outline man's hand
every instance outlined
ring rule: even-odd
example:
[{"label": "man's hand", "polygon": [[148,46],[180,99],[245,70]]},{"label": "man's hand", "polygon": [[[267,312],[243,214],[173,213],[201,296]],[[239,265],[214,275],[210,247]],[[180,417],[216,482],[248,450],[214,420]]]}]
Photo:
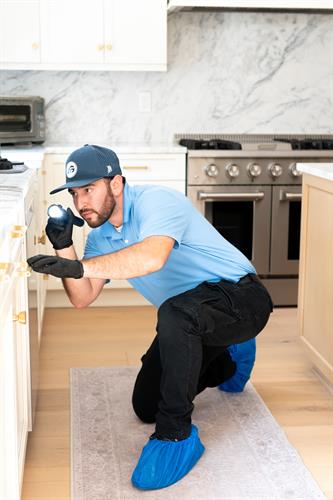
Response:
[{"label": "man's hand", "polygon": [[82,263],[78,260],[73,260],[55,256],[43,255],[39,254],[28,259],[27,261],[34,271],[45,274],[49,274],[61,278],[73,278],[78,279],[83,277],[84,272]]},{"label": "man's hand", "polygon": [[61,224],[56,218],[49,217],[45,230],[47,235],[55,250],[60,250],[69,247],[73,245],[72,237],[73,227],[74,224],[79,226],[83,225],[83,220],[75,216],[70,208],[67,208],[67,216],[66,221]]}]

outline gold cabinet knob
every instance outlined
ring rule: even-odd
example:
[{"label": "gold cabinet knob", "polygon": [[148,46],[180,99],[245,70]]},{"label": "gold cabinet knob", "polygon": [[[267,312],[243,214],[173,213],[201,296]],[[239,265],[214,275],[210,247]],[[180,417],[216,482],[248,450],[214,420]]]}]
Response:
[{"label": "gold cabinet knob", "polygon": [[43,280],[47,281],[49,279],[49,275],[47,274],[42,274],[43,278]]},{"label": "gold cabinet knob", "polygon": [[103,51],[105,49],[105,45],[103,44],[98,44],[97,47],[98,52],[99,51]]},{"label": "gold cabinet knob", "polygon": [[10,265],[10,263],[8,262],[0,262],[0,271],[7,271]]},{"label": "gold cabinet knob", "polygon": [[39,43],[35,42],[33,43],[32,44],[32,49],[37,50],[35,49],[39,49],[40,46]]},{"label": "gold cabinet knob", "polygon": [[14,314],[13,317],[13,322],[17,322],[16,321],[21,324],[26,324],[26,311],[22,311],[17,314]]},{"label": "gold cabinet knob", "polygon": [[111,51],[113,47],[112,48],[112,44],[106,44],[106,50]]},{"label": "gold cabinet knob", "polygon": [[45,245],[46,243],[46,235],[44,231],[42,231],[42,234],[40,238],[39,236],[37,240],[39,244]]}]

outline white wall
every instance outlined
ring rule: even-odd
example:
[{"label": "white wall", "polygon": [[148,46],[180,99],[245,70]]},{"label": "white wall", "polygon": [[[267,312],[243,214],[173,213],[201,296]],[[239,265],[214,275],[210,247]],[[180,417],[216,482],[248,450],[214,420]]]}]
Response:
[{"label": "white wall", "polygon": [[[70,72],[2,71],[0,77],[0,95],[28,94],[44,96],[47,104],[47,144],[63,144],[93,142],[108,144],[123,142],[169,142],[176,132],[274,133],[333,133],[333,15],[296,13],[220,12],[173,13],[169,18],[168,33],[169,68],[167,73],[131,72]],[[140,90],[152,92],[152,113],[139,113],[138,94]]]}]

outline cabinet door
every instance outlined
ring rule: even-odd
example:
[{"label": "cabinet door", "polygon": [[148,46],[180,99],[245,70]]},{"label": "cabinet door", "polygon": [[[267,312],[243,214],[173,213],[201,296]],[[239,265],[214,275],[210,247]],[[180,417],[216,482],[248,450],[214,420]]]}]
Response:
[{"label": "cabinet door", "polygon": [[[44,197],[45,187],[44,189],[45,173],[44,167],[37,171],[38,177],[37,202],[36,217],[36,254],[41,254],[45,253],[45,247],[47,239],[45,229],[47,218],[47,212]],[[38,281],[37,286],[38,320],[38,331],[39,345],[41,341],[45,305],[46,301],[46,296],[48,285],[48,275],[36,273]]]},{"label": "cabinet door", "polygon": [[[44,203],[44,177],[42,169],[36,169],[36,178],[34,188],[29,195],[29,215],[31,219],[30,223],[31,225],[27,235],[27,258],[40,254],[45,254],[45,248],[47,237],[45,232],[46,218],[46,207]],[[28,281],[29,291],[29,323],[31,327],[38,329],[38,344],[40,345],[45,304],[48,279],[48,275],[39,273],[33,273]]]},{"label": "cabinet door", "polygon": [[139,1],[127,0],[104,0],[104,7],[105,39],[105,62],[109,63],[142,65],[143,64],[166,64],[167,20],[167,12],[165,0],[143,0]]},{"label": "cabinet door", "polygon": [[[10,274],[9,282],[0,283],[0,393],[1,397],[0,414],[0,436],[1,440],[0,453],[0,498],[19,500],[23,475],[25,455],[28,431],[28,410],[30,386],[29,373],[29,335],[26,322],[27,315],[26,288],[26,278],[13,270]],[[23,261],[23,240],[19,252],[14,256],[13,264]]]},{"label": "cabinet door", "polygon": [[1,444],[0,449],[0,498],[19,500],[19,484],[18,465],[17,442],[16,419],[16,398],[15,385],[16,381],[14,369],[13,322],[13,312],[12,295],[13,283],[0,281],[0,380],[0,440]]},{"label": "cabinet door", "polygon": [[103,7],[103,0],[97,0],[84,2],[77,0],[42,0],[41,5],[42,33],[43,40],[42,53],[42,62],[48,63],[69,63],[73,64],[88,63],[102,63],[104,58]]},{"label": "cabinet door", "polygon": [[[13,338],[14,356],[13,360],[16,383],[16,419],[17,441],[18,468],[20,486],[22,483],[26,448],[28,432],[28,416],[30,404],[29,400],[30,396],[30,358],[29,339],[27,297],[27,280],[23,273],[18,273],[13,284],[12,305],[13,303]],[[24,256],[25,254],[22,250],[17,262],[25,262]]]},{"label": "cabinet door", "polygon": [[40,31],[39,4],[39,0],[2,0],[0,3],[0,20],[1,24],[0,35],[0,62],[9,63],[21,63],[28,62],[35,63],[40,61]]}]

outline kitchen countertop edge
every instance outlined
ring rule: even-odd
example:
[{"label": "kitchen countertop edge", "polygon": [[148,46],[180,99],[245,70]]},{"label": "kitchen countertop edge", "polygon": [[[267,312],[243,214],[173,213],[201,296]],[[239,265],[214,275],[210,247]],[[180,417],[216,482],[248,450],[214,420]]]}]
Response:
[{"label": "kitchen countertop edge", "polygon": [[333,163],[297,163],[297,168],[300,172],[308,174],[328,180],[333,181]]}]

